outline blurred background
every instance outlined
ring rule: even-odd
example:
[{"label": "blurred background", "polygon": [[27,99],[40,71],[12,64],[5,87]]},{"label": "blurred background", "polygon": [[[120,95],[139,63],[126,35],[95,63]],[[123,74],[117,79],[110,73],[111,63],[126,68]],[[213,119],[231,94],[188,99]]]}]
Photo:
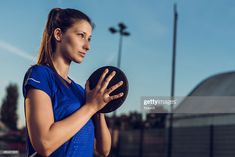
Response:
[{"label": "blurred background", "polygon": [[[183,109],[173,107],[171,111],[177,110],[178,114],[172,114],[167,112],[159,113],[147,113],[142,110],[142,97],[155,96],[235,96],[234,52],[235,48],[234,40],[235,34],[235,0],[170,0],[166,1],[158,0],[143,1],[139,0],[120,0],[116,1],[102,0],[98,2],[93,0],[83,0],[75,1],[56,0],[52,1],[44,0],[39,1],[21,0],[1,0],[0,5],[0,73],[0,103],[1,108],[0,121],[0,157],[9,154],[16,156],[25,156],[25,131],[24,102],[22,92],[22,85],[24,74],[30,66],[36,63],[37,55],[48,13],[54,7],[78,9],[89,15],[95,24],[95,28],[92,35],[91,48],[82,64],[72,64],[69,76],[84,87],[85,82],[93,71],[102,66],[109,65],[120,67],[125,73],[129,81],[129,94],[124,104],[114,113],[107,114],[107,119],[113,138],[113,146],[110,156],[121,157],[135,157],[140,156],[147,157],[185,157],[225,157],[235,156],[235,115],[226,112],[235,106],[234,102],[226,102],[231,105],[223,112],[212,113],[209,111],[214,108],[213,103],[202,115],[200,110],[205,102],[199,104],[182,102]],[[186,114],[197,108],[200,114]],[[120,34],[121,29],[125,32]],[[174,51],[176,55],[173,60]],[[175,64],[172,63],[175,58]],[[188,107],[186,111],[184,106]]]}]

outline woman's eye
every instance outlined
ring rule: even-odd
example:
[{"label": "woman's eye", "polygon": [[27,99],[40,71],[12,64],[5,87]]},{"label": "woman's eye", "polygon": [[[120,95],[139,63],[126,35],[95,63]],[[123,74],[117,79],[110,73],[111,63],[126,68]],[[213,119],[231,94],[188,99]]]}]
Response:
[{"label": "woman's eye", "polygon": [[85,38],[85,35],[82,33],[77,34],[83,39]]}]

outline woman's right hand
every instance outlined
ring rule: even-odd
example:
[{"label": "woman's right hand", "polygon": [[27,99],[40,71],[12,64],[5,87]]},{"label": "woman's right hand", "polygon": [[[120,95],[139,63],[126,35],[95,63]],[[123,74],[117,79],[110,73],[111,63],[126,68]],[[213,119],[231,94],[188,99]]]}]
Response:
[{"label": "woman's right hand", "polygon": [[110,96],[109,94],[111,93],[118,88],[123,84],[123,81],[121,81],[108,89],[107,88],[109,83],[114,76],[115,76],[116,72],[114,71],[105,79],[106,74],[107,76],[108,70],[106,68],[99,80],[95,88],[91,90],[89,85],[89,81],[88,79],[85,86],[86,94],[86,105],[91,105],[89,106],[95,110],[95,112],[96,112],[103,108],[106,104],[113,100],[117,99],[123,96],[124,94],[125,93],[120,93],[116,95]]}]

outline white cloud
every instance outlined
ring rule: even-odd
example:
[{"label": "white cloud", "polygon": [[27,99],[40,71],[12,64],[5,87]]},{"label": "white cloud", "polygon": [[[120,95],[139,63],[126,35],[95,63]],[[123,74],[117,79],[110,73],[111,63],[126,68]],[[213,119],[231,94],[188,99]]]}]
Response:
[{"label": "white cloud", "polygon": [[34,59],[34,57],[30,55],[28,54],[30,53],[25,52],[25,51],[18,48],[9,43],[5,42],[0,40],[0,51],[4,51],[9,52],[22,58],[28,60],[33,61]]}]

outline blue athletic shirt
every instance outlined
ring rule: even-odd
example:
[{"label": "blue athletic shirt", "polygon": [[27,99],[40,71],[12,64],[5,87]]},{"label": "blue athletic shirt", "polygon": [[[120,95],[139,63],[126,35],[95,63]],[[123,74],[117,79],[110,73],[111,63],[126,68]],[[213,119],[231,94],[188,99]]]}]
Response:
[{"label": "blue athletic shirt", "polygon": [[[30,88],[33,88],[41,90],[47,94],[48,94],[51,99],[53,110],[54,118],[55,122],[62,120],[72,114],[80,108],[85,102],[85,90],[80,85],[75,83],[72,79],[70,83],[66,82],[66,81],[56,73],[47,65],[35,65],[30,67],[26,73],[24,78],[23,87],[23,94],[25,99]],[[93,157],[94,149],[94,125],[92,119],[90,119],[74,136],[62,145],[49,156],[51,157]],[[30,141],[29,137],[27,132],[27,152],[29,156],[36,154],[40,157],[40,155],[36,153]],[[67,85],[66,87],[65,82]]]}]

